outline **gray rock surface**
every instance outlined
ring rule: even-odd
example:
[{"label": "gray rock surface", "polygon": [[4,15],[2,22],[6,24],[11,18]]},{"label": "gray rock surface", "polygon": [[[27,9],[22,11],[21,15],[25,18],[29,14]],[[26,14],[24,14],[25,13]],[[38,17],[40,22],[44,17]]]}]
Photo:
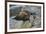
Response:
[{"label": "gray rock surface", "polygon": [[[17,6],[19,7],[15,6],[10,7],[10,14],[11,16],[9,22],[10,20],[9,24],[10,22],[9,26],[10,24],[10,29],[14,29],[18,28],[16,29],[21,28],[40,28],[41,26],[41,7],[39,6],[30,6],[26,5],[28,6]],[[20,21],[13,19],[15,15],[21,11],[21,9],[27,10],[28,11],[32,13],[34,13],[34,14],[30,16],[30,22],[28,21],[23,22],[22,20]],[[35,20],[34,18],[35,16]],[[22,7],[23,7],[23,8],[22,9]],[[32,25],[33,25],[33,26],[32,27]]]}]

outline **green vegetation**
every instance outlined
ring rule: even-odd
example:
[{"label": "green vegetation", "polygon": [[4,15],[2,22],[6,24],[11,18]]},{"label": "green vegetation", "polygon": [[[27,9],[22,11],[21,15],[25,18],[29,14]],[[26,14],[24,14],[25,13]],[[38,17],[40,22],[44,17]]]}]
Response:
[{"label": "green vegetation", "polygon": [[31,28],[32,26],[31,22],[30,24],[29,21],[26,21],[22,23],[24,24],[20,25],[23,27],[20,28]]}]

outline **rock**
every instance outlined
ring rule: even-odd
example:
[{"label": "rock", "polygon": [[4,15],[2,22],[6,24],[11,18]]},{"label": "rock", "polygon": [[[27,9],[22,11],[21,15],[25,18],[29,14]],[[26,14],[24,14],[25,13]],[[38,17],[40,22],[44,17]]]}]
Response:
[{"label": "rock", "polygon": [[10,23],[9,21],[10,25],[9,23],[10,27],[10,29],[15,29],[18,28],[16,29],[21,28],[21,23],[22,25],[23,21],[19,21],[12,18],[10,18]]},{"label": "rock", "polygon": [[22,7],[20,6],[14,6],[10,7],[10,16],[14,16],[18,13],[20,12]]},{"label": "rock", "polygon": [[25,21],[24,24],[23,23],[21,28],[31,28],[32,26],[32,25],[29,21]]},{"label": "rock", "polygon": [[33,16],[31,14],[30,18],[30,22],[31,24],[34,20]]},{"label": "rock", "polygon": [[[12,16],[10,17],[10,20],[9,20],[10,22],[9,22],[10,24],[9,25],[10,25],[10,29],[19,29],[19,28],[40,28],[41,27],[41,7],[40,6],[28,6],[28,5],[27,6],[25,5],[25,6],[19,6],[18,8],[17,6],[14,6],[15,7],[11,6],[11,8],[10,8],[10,16]],[[30,16],[30,22],[28,21],[23,22],[22,20],[20,21],[20,20],[15,20],[15,19],[12,19],[15,18],[13,16],[16,16],[16,13],[19,13],[21,11],[22,8],[21,7],[25,7],[24,10],[26,10],[32,13],[35,13]],[[35,16],[35,19],[34,19],[34,16]],[[12,17],[12,18],[11,18]],[[33,26],[32,26],[33,25]]]},{"label": "rock", "polygon": [[37,17],[35,18],[33,24],[33,28],[37,28],[41,27],[41,18],[39,16],[35,16]]}]

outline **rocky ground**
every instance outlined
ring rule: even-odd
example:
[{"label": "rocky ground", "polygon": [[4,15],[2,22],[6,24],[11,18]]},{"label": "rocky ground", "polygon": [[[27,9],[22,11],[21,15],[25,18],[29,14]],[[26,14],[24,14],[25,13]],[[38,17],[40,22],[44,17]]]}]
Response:
[{"label": "rocky ground", "polygon": [[[25,28],[40,28],[41,26],[41,14],[40,10],[41,12],[41,7],[39,6],[25,6],[25,7],[24,10],[28,10],[30,12],[34,14],[32,15],[30,15],[30,23],[29,21],[25,21],[25,22],[21,20],[12,19],[15,17],[16,13],[17,13],[20,12],[22,7],[24,7],[24,6],[20,7],[21,6],[15,7],[17,6],[12,6],[10,9],[10,18],[9,22],[10,20],[9,25],[10,25],[10,29],[14,29]],[[35,15],[35,20],[34,18]],[[17,12],[17,11],[18,11],[19,12]]]}]

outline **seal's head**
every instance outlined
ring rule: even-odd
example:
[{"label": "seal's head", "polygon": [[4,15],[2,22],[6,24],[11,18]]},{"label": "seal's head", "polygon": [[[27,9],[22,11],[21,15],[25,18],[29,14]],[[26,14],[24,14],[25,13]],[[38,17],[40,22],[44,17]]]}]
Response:
[{"label": "seal's head", "polygon": [[29,20],[30,15],[28,11],[24,10],[25,11],[18,12],[20,13],[16,15],[15,19],[18,20],[23,20],[24,21]]}]

